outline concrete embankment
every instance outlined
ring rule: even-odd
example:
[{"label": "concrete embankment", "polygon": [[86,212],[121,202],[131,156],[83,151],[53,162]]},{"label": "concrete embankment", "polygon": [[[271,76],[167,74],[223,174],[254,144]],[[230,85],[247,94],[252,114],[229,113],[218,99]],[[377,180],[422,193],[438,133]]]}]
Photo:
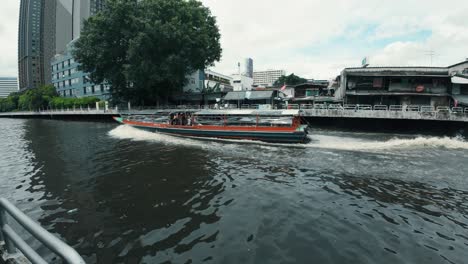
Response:
[{"label": "concrete embankment", "polygon": [[14,112],[0,113],[0,118],[11,118],[46,119],[64,120],[77,121],[94,121],[109,122],[113,121],[112,117],[120,114],[115,111],[93,110],[88,111],[53,111],[35,112],[31,111],[23,112]]}]

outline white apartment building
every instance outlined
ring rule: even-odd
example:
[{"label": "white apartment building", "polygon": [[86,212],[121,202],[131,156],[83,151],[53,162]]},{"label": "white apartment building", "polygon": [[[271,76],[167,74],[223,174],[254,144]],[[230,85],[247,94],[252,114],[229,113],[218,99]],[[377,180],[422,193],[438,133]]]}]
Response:
[{"label": "white apartment building", "polygon": [[282,76],[286,75],[286,72],[283,70],[268,70],[264,71],[257,71],[253,73],[254,85],[259,86],[264,86],[266,87],[271,86]]},{"label": "white apartment building", "polygon": [[254,83],[253,78],[246,76],[242,74],[233,74],[232,77],[232,82],[231,82],[234,91],[241,91],[252,90],[253,84]]},{"label": "white apartment building", "polygon": [[0,98],[4,98],[8,97],[9,94],[13,92],[18,92],[18,82],[16,77],[0,77]]}]

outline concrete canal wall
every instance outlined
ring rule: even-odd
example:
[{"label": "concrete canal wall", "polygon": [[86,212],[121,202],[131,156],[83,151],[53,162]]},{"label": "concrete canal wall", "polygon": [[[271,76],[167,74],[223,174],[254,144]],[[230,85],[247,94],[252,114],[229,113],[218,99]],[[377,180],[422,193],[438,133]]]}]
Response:
[{"label": "concrete canal wall", "polygon": [[[395,106],[391,108],[376,108],[364,106],[346,106],[342,107],[330,106],[326,107],[320,106],[305,108],[301,112],[304,117],[311,125],[340,127],[353,129],[406,131],[407,130],[442,130],[446,129],[455,130],[463,129],[468,131],[468,109],[455,108],[455,109],[442,108],[438,109],[424,108],[406,108],[399,106]],[[0,113],[0,118],[35,118],[65,120],[90,121],[113,122],[112,116],[117,116],[123,114],[130,114],[149,115],[153,114],[157,111],[170,113],[176,111],[197,111],[200,109],[179,109],[164,109],[126,110],[116,110],[78,109],[32,112],[18,112]]]}]

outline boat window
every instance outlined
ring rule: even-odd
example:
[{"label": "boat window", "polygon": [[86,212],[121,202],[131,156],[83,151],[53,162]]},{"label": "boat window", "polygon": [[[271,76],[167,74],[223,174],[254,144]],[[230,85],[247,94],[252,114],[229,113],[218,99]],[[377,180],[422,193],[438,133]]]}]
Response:
[{"label": "boat window", "polygon": [[287,116],[259,116],[258,119],[258,126],[291,126],[293,121],[293,117]]},{"label": "boat window", "polygon": [[224,117],[222,116],[196,116],[194,120],[194,124],[203,125],[224,126]]},{"label": "boat window", "polygon": [[257,120],[256,121],[256,116],[226,116],[226,125],[229,126],[256,126]]}]

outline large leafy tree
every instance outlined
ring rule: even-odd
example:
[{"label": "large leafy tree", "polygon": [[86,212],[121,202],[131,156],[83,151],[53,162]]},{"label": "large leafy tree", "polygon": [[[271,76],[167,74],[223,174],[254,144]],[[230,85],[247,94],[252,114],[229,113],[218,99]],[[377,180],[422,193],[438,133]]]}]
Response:
[{"label": "large leafy tree", "polygon": [[285,85],[283,84],[290,85],[295,85],[305,83],[307,82],[307,79],[300,77],[293,73],[291,74],[286,76],[282,76],[273,84],[276,86]]},{"label": "large leafy tree", "polygon": [[111,90],[114,99],[124,101],[129,100],[138,103],[150,104],[166,98],[173,93],[181,90],[186,81],[186,76],[198,69],[204,69],[220,59],[221,53],[220,36],[215,17],[211,15],[211,11],[196,0],[109,0],[104,11],[86,21],[80,38],[75,44],[74,55],[84,71],[91,73],[91,79],[97,83],[105,81],[111,85]]}]

